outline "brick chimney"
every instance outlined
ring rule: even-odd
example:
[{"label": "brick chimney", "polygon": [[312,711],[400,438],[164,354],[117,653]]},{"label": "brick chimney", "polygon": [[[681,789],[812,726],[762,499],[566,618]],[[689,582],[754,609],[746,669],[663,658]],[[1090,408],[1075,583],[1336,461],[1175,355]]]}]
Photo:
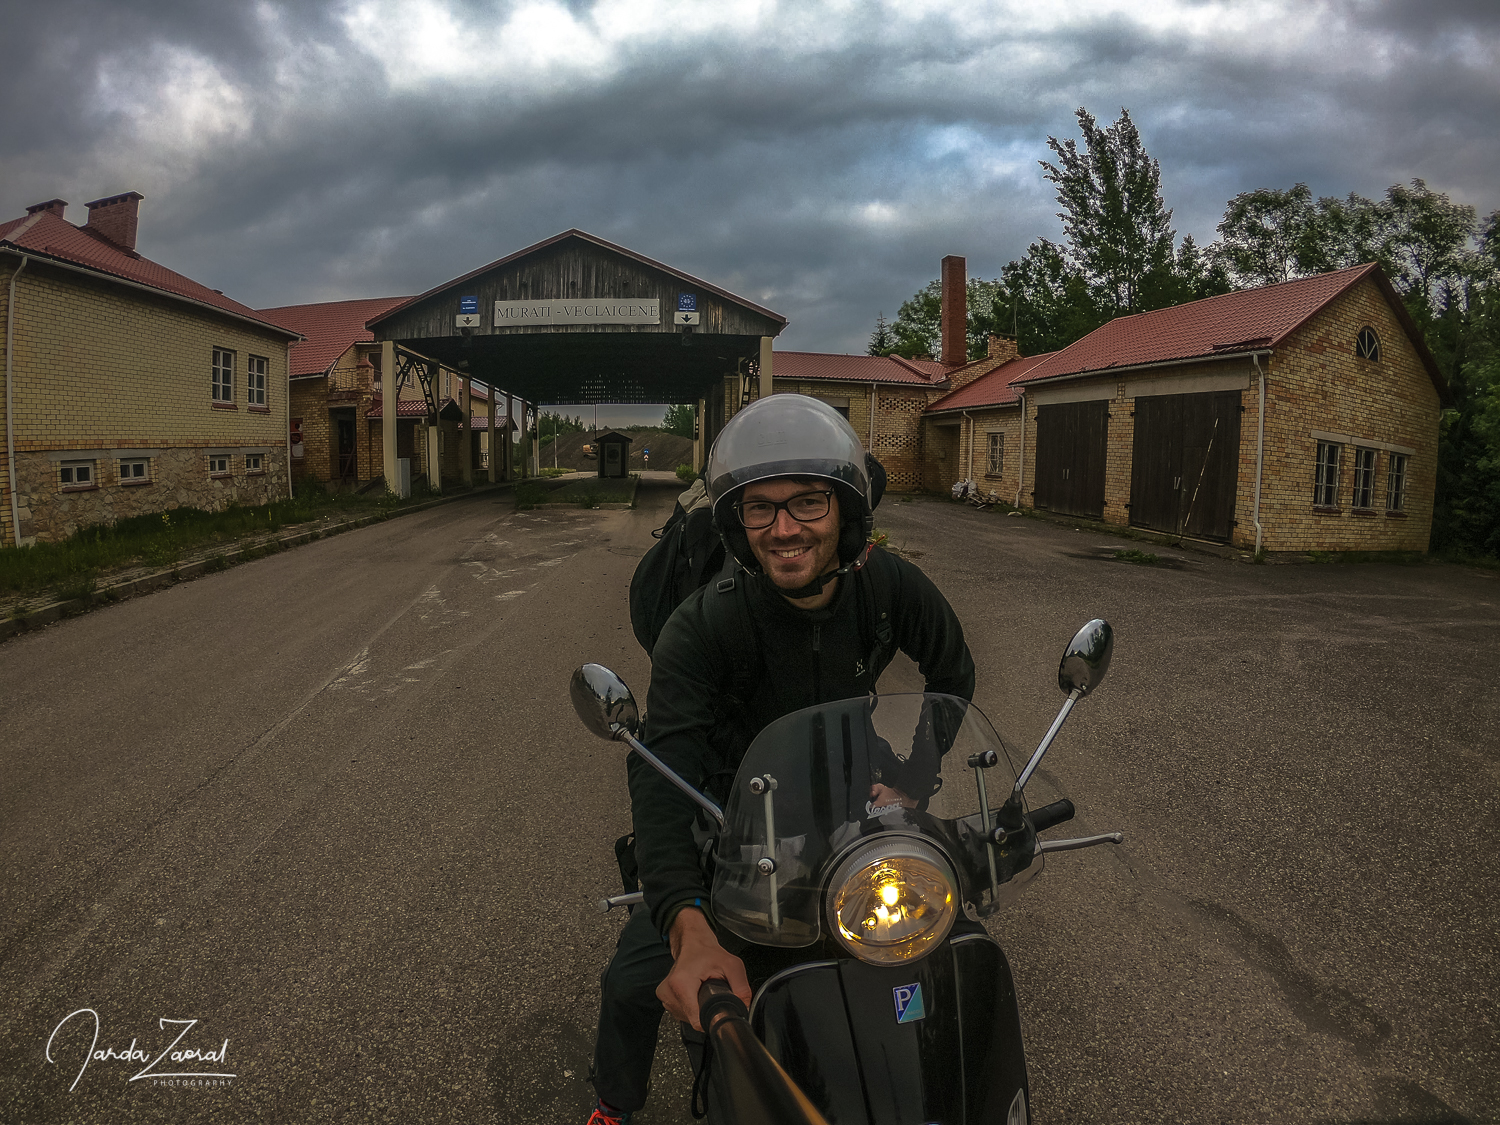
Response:
[{"label": "brick chimney", "polygon": [[86,204],[90,214],[84,229],[101,236],[123,250],[134,252],[136,244],[138,209],[138,202],[144,198],[140,193],[133,191],[114,196],[103,198]]},{"label": "brick chimney", "polygon": [[957,367],[967,362],[966,267],[966,258],[951,255],[943,258],[941,264],[941,364]]},{"label": "brick chimney", "polygon": [[1013,359],[1020,358],[1017,339],[1011,336],[1002,336],[990,335],[988,339],[988,358],[1001,360],[1001,362],[1007,362]]},{"label": "brick chimney", "polygon": [[28,214],[47,213],[62,219],[68,202],[58,199],[53,199],[48,201],[28,206],[26,210]]}]

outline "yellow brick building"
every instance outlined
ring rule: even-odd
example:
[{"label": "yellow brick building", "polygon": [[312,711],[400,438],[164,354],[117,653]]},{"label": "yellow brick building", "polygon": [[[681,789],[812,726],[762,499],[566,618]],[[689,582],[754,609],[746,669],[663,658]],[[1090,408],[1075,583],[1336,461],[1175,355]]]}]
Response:
[{"label": "yellow brick building", "polygon": [[57,199],[33,206],[23,218],[0,224],[0,314],[4,424],[0,449],[0,547],[66,538],[80,528],[187,506],[216,510],[232,503],[258,505],[289,494],[287,350],[300,336],[220,294],[135,253],[138,194],[133,192],[89,203],[89,223],[79,228],[64,219],[66,203]]},{"label": "yellow brick building", "polygon": [[1006,393],[1019,399],[1017,494],[1022,506],[1270,552],[1427,550],[1433,516],[1439,417],[1449,392],[1401,300],[1377,266],[1368,265],[1262,288],[1243,291],[1113,321],[1059,352],[1041,358],[1006,385]]}]

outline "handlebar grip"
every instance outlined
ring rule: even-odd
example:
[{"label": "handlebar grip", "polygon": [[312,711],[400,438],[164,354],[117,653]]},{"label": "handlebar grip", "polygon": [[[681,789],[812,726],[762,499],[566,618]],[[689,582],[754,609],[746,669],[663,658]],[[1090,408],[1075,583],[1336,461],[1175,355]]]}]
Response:
[{"label": "handlebar grip", "polygon": [[698,995],[700,1007],[700,1026],[706,1030],[712,1027],[717,1016],[721,1013],[732,1018],[746,1019],[749,1012],[724,979],[710,979],[702,982]]},{"label": "handlebar grip", "polygon": [[1064,798],[1040,808],[1029,814],[1028,818],[1034,830],[1039,833],[1047,829],[1070,820],[1075,816],[1075,808],[1072,801]]}]

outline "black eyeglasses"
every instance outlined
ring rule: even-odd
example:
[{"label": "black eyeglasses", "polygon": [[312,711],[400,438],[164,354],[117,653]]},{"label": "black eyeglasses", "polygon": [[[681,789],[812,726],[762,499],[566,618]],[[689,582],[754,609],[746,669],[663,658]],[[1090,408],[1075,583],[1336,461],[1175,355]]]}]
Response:
[{"label": "black eyeglasses", "polygon": [[785,510],[795,520],[802,523],[816,522],[826,516],[830,510],[833,489],[800,493],[784,501],[774,502],[763,500],[741,501],[734,506],[742,526],[749,530],[763,529],[775,523],[778,511]]}]

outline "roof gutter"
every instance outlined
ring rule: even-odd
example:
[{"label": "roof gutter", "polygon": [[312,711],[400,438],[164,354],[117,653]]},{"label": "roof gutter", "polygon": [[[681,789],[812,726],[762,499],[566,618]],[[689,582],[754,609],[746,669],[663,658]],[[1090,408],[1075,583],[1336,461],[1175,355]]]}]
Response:
[{"label": "roof gutter", "polygon": [[6,387],[6,432],[8,467],[7,488],[9,496],[14,545],[20,547],[19,514],[16,484],[13,392],[14,312],[16,296],[16,282],[30,259],[22,253],[20,265],[10,279],[7,307],[5,371]]},{"label": "roof gutter", "polygon": [[298,342],[305,341],[307,337],[267,321],[263,321],[217,306],[179,294],[120,277],[107,271],[74,264],[30,250],[23,250],[11,242],[0,243],[0,249],[21,255],[23,260],[29,256],[50,266],[83,274],[87,276],[106,279],[112,283],[190,305],[205,311],[250,324],[260,329],[269,329]]},{"label": "roof gutter", "polygon": [[1216,353],[1176,360],[1103,368],[1065,374],[1033,380],[1020,379],[1028,386],[1034,387],[1047,386],[1071,380],[1187,365],[1224,359],[1239,359],[1247,356],[1270,355],[1273,349],[1269,347],[1259,347],[1252,349]]}]

